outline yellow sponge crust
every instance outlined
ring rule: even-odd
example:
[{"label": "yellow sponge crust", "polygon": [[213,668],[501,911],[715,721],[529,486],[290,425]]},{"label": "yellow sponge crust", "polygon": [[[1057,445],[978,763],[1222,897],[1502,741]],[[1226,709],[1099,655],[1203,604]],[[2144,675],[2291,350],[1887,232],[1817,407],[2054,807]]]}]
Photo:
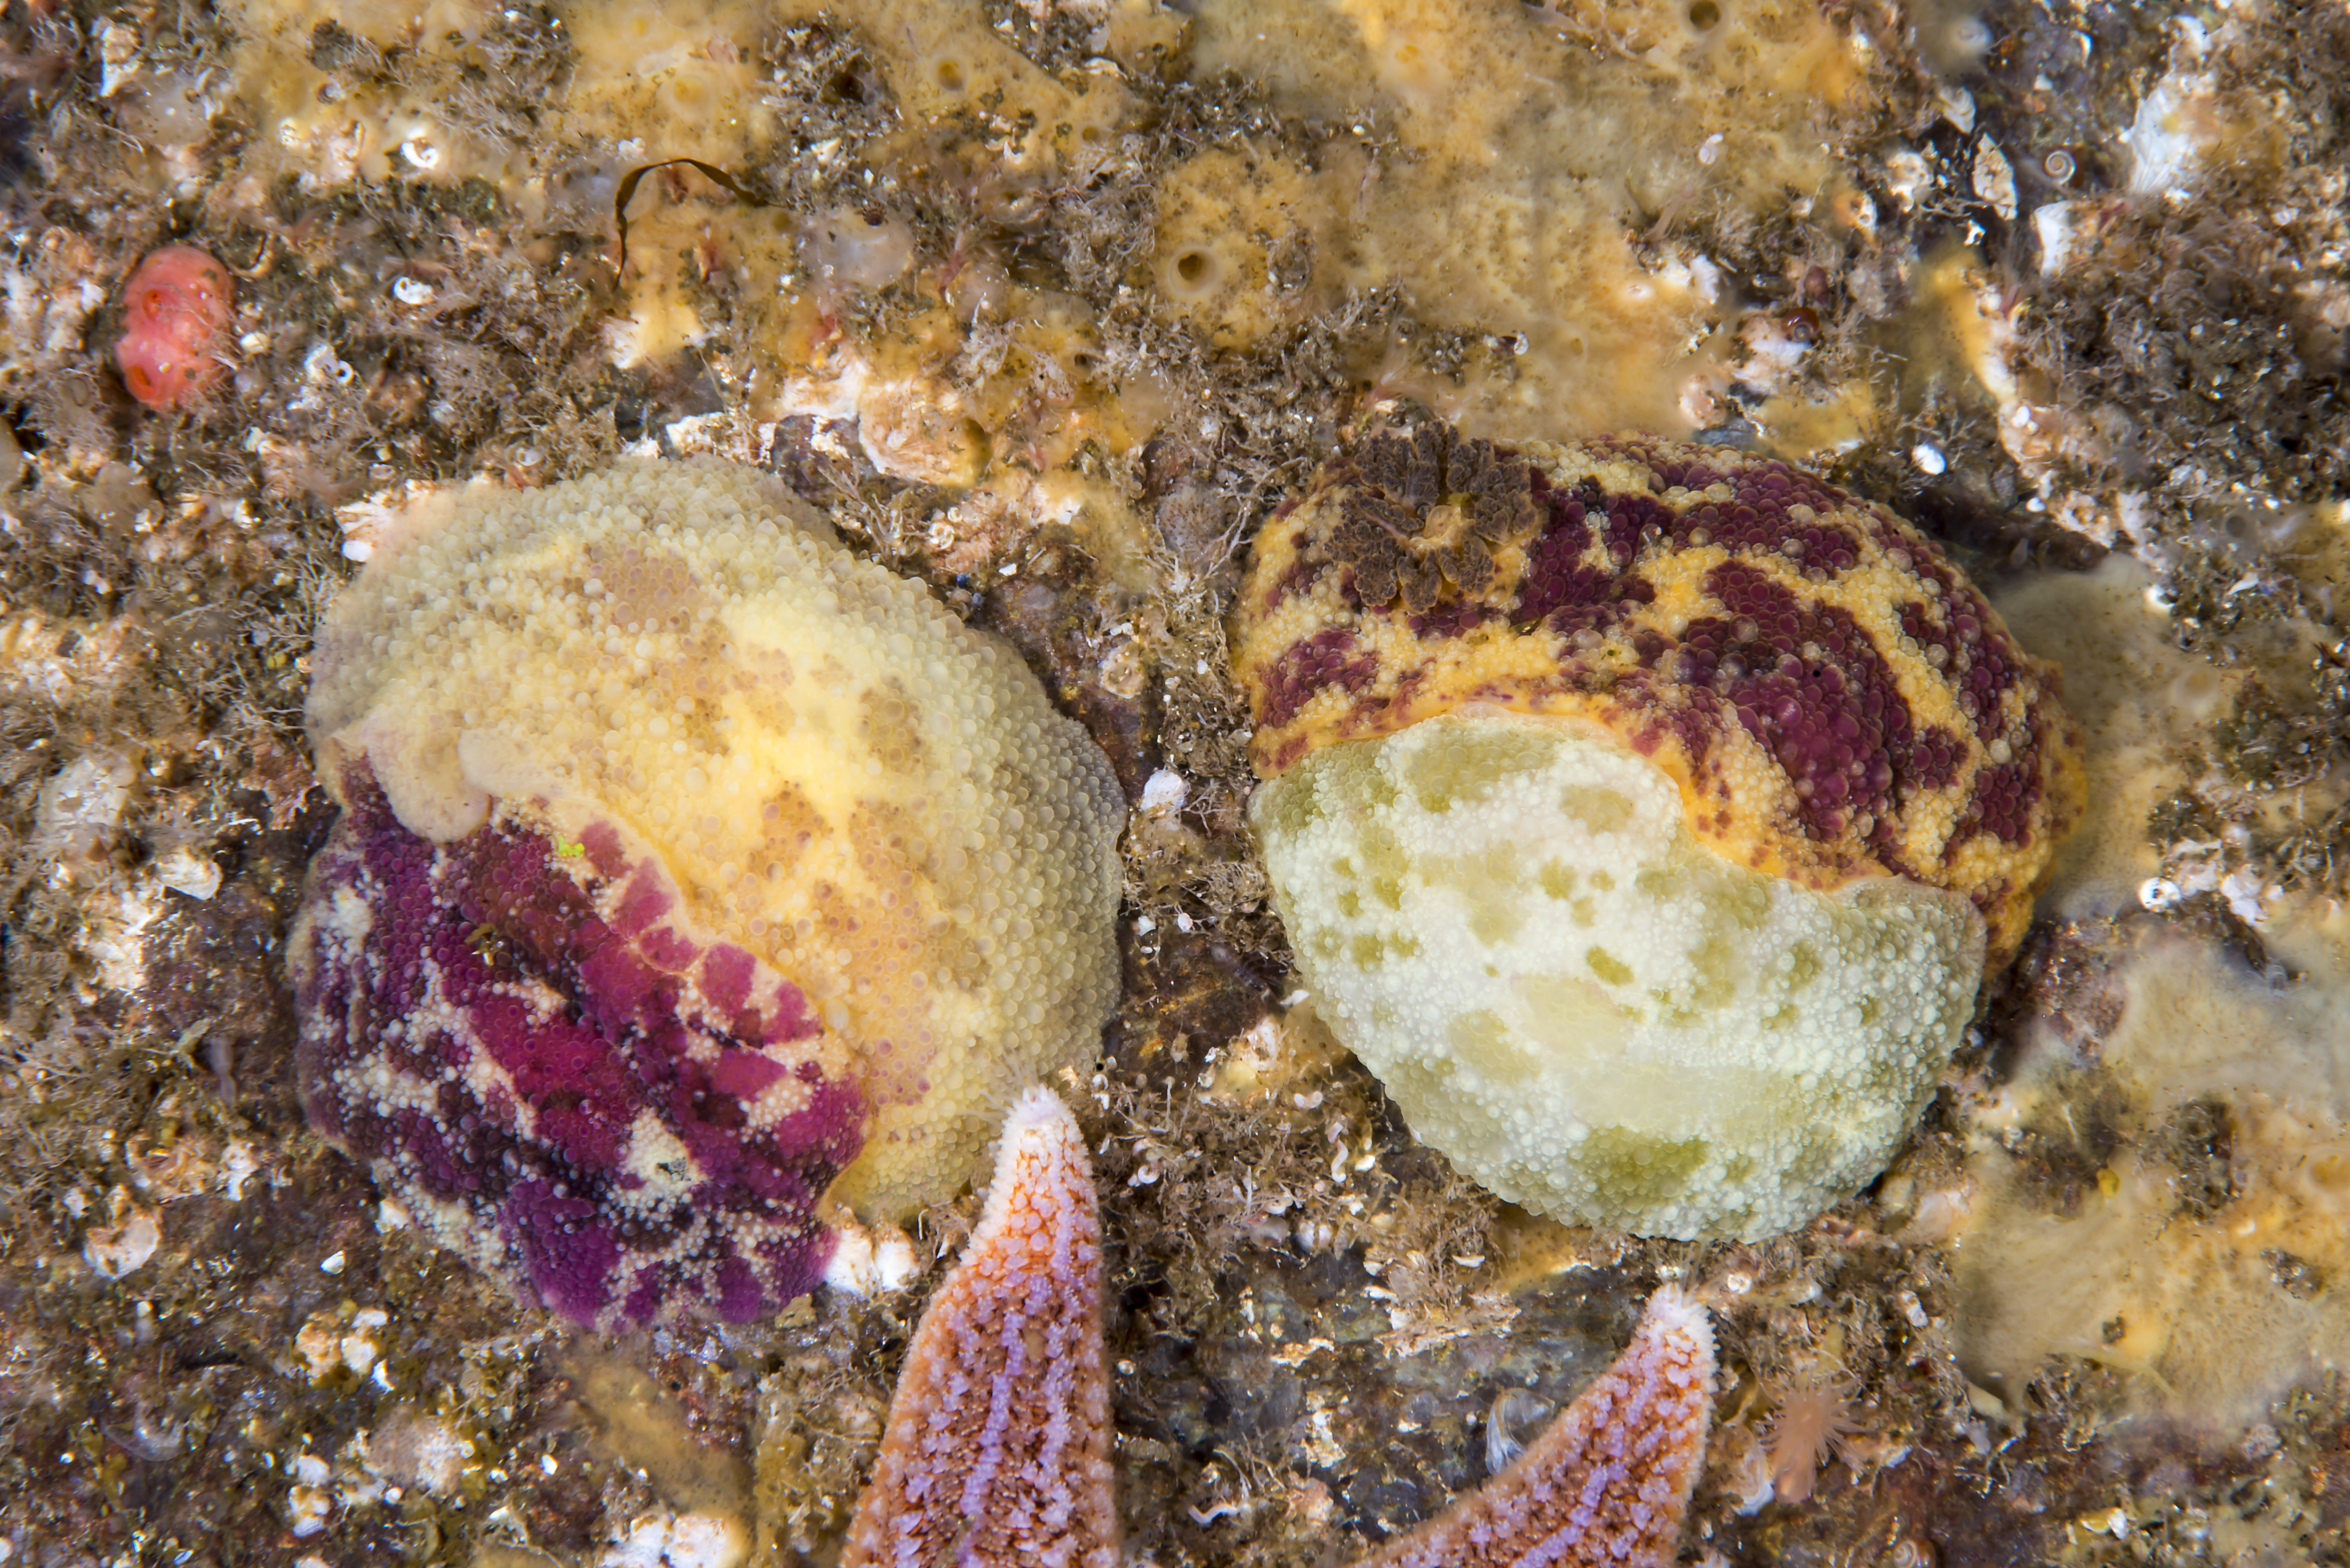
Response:
[{"label": "yellow sponge crust", "polygon": [[684,900],[680,929],[750,950],[803,989],[827,1032],[818,1055],[848,1062],[875,1111],[864,1152],[832,1192],[868,1215],[897,1219],[965,1185],[1012,1096],[1050,1071],[1091,1061],[1118,989],[1116,842],[1125,808],[1103,757],[1075,723],[1055,713],[1016,654],[965,627],[919,586],[848,554],[823,518],[757,471],[707,461],[634,463],[541,491],[503,492],[478,485],[429,501],[336,605],[320,634],[307,722],[330,788],[362,753],[405,828],[442,843],[473,831],[501,802],[525,805],[563,833],[602,822],[659,857]]},{"label": "yellow sponge crust", "polygon": [[1588,721],[1623,739],[1676,782],[1690,833],[1726,859],[1825,891],[1870,877],[1898,876],[1966,895],[1985,916],[1994,965],[2013,953],[2054,844],[2079,816],[2085,796],[2077,726],[2059,703],[2057,671],[2025,653],[1940,549],[1900,519],[1773,460],[1643,439],[1501,448],[1429,424],[1373,433],[1320,472],[1303,497],[1263,529],[1232,619],[1235,666],[1257,722],[1252,751],[1261,775],[1274,778],[1320,746],[1388,734],[1435,715],[1474,705]]}]

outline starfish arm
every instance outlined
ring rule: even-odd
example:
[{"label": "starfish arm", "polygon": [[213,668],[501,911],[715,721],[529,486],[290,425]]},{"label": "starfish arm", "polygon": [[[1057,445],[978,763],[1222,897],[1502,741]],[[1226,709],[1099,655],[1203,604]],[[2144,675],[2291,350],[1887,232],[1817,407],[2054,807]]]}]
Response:
[{"label": "starfish arm", "polygon": [[1715,1355],[1711,1326],[1705,1309],[1673,1286],[1656,1292],[1628,1347],[1509,1469],[1441,1514],[1363,1562],[1363,1568],[1670,1568],[1689,1501],[1701,1467],[1711,1420]]},{"label": "starfish arm", "polygon": [[995,1173],[982,1216],[962,1259],[926,1310],[905,1360],[873,1479],[857,1505],[841,1568],[1116,1568],[1118,1562],[1101,1301],[1100,1228],[1087,1151],[1073,1116],[1048,1090],[1034,1088],[1018,1102],[1006,1120]]}]

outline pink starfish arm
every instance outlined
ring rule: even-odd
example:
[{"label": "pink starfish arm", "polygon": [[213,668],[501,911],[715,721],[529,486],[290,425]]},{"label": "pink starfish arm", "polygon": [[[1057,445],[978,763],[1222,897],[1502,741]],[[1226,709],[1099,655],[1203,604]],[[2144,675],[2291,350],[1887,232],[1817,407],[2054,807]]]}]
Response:
[{"label": "pink starfish arm", "polygon": [[858,1504],[841,1568],[1118,1568],[1119,1552],[1109,1453],[1111,1431],[1102,1328],[1100,1228],[1089,1166],[1078,1126],[1060,1100],[1040,1086],[1024,1096],[1005,1121],[997,1167],[981,1220],[960,1262],[927,1308],[908,1354],[890,1410],[874,1477]]},{"label": "pink starfish arm", "polygon": [[1363,1562],[1363,1568],[1669,1568],[1703,1457],[1710,1426],[1715,1355],[1711,1327],[1706,1310],[1677,1288],[1666,1285],[1654,1294],[1630,1344],[1614,1364],[1565,1409],[1538,1440],[1503,1473],[1435,1519]]}]

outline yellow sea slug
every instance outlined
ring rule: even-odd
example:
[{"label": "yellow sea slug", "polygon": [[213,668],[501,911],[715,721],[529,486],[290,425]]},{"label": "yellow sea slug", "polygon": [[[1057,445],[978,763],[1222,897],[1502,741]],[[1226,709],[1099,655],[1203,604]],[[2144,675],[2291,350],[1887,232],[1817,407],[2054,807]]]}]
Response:
[{"label": "yellow sea slug", "polygon": [[320,772],[343,813],[313,865],[291,941],[300,1090],[313,1125],[369,1168],[435,1238],[575,1320],[608,1326],[690,1306],[733,1319],[769,1311],[821,1277],[840,1211],[891,1221],[966,1183],[1009,1103],[1033,1081],[1092,1060],[1118,991],[1116,840],[1126,813],[1105,758],[1008,648],[964,626],[919,586],[846,551],[825,519],[757,471],[708,461],[635,464],[533,492],[463,489],[426,504],[336,602],[320,630],[307,719]]}]

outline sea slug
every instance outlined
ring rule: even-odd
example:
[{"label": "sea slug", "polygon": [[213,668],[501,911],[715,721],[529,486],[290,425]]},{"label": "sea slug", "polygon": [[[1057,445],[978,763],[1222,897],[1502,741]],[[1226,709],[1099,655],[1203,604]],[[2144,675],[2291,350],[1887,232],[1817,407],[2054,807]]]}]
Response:
[{"label": "sea slug", "polygon": [[1232,618],[1235,669],[1251,702],[1259,787],[1250,809],[1301,972],[1337,1034],[1378,1075],[1419,1135],[1496,1193],[1559,1218],[1661,1235],[1765,1237],[1799,1225],[1877,1172],[1907,1135],[1966,1022],[1984,968],[2012,955],[2053,846],[2082,809],[2080,744],[2051,668],[2025,654],[1945,554],[1902,520],[1780,462],[1639,438],[1504,448],[1425,420],[1387,424],[1359,438],[1263,528]]},{"label": "sea slug", "polygon": [[575,1320],[608,1326],[688,1305],[739,1320],[806,1291],[823,1271],[837,1215],[895,1220],[963,1187],[1012,1096],[1043,1075],[1091,1061],[1118,991],[1116,837],[1126,813],[1104,757],[1007,648],[965,627],[919,587],[847,552],[824,519],[758,472],[708,461],[636,464],[533,492],[455,491],[408,520],[333,607],[320,629],[307,719],[320,773],[344,811],[312,867],[291,942],[300,1091],[313,1125],[359,1160],[442,1241]]}]

